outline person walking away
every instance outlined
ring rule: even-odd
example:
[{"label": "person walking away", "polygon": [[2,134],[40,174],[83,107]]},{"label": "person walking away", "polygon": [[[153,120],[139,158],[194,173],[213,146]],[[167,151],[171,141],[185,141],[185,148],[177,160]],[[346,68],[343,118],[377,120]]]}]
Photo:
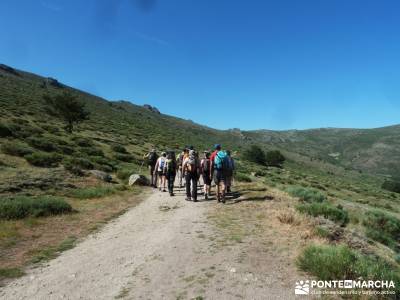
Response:
[{"label": "person walking away", "polygon": [[188,201],[192,200],[197,203],[197,183],[200,173],[200,164],[198,159],[194,150],[190,150],[189,152],[189,156],[185,159],[183,165],[183,169],[185,173],[186,189],[186,200]]},{"label": "person walking away", "polygon": [[210,153],[209,151],[204,151],[204,157],[201,161],[200,166],[202,176],[204,185],[204,192],[205,198],[207,201],[209,196],[210,190],[211,181],[210,170],[211,166]]},{"label": "person walking away", "polygon": [[178,175],[179,187],[182,188],[183,186],[183,178],[184,176],[182,167],[184,159],[185,154],[187,150],[186,148],[182,150],[182,151],[178,156],[177,161],[178,171]]},{"label": "person walking away", "polygon": [[177,169],[177,163],[175,153],[174,151],[169,151],[167,155],[166,166],[165,165],[166,170],[165,175],[166,173],[166,177],[168,184],[168,189],[170,196],[174,196],[174,185]]},{"label": "person walking away", "polygon": [[162,152],[161,157],[158,158],[155,168],[154,173],[155,176],[157,174],[159,178],[159,190],[165,192],[166,192],[166,176],[165,172],[166,156],[166,152]]},{"label": "person walking away", "polygon": [[217,196],[218,202],[226,203],[225,202],[225,185],[226,181],[227,161],[227,155],[225,151],[220,150],[216,153],[214,161],[214,182],[216,183],[217,187]]},{"label": "person walking away", "polygon": [[[221,150],[221,145],[219,144],[215,144],[213,147],[214,151],[211,153],[210,158],[211,165],[210,172],[210,178],[213,179],[214,175],[214,162],[216,154]],[[209,193],[211,194],[211,192],[212,186],[210,185]]]},{"label": "person walking away", "polygon": [[234,160],[231,155],[231,151],[229,150],[226,151],[227,157],[227,161],[226,180],[226,193],[231,193],[231,189],[234,171],[235,169],[235,165]]},{"label": "person walking away", "polygon": [[[185,160],[189,157],[189,151],[190,151],[188,147],[189,146],[187,146],[183,154],[182,167],[182,175],[183,179],[187,180],[186,179],[186,171],[183,167],[183,164]],[[185,184],[181,186],[183,187],[184,185],[186,188],[186,181]]]},{"label": "person walking away", "polygon": [[157,177],[158,176],[154,175],[155,167],[156,164],[158,159],[158,155],[156,151],[156,149],[152,149],[150,152],[145,155],[144,155],[143,159],[146,159],[147,161],[148,168],[150,173],[151,182],[151,186],[155,188],[157,187]]}]

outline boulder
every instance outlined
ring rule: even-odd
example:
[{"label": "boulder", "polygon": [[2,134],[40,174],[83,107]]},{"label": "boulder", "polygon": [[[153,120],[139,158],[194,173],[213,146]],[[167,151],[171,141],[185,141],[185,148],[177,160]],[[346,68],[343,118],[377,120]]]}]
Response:
[{"label": "boulder", "polygon": [[161,114],[159,110],[157,110],[159,109],[155,107],[148,104],[144,104],[143,107],[149,110],[154,113],[159,114]]},{"label": "boulder", "polygon": [[134,174],[129,177],[129,186],[137,185],[146,186],[150,185],[150,182],[148,178],[142,175],[136,174]]},{"label": "boulder", "polygon": [[111,182],[112,180],[112,176],[109,174],[105,172],[97,170],[90,170],[89,173],[95,177],[106,182]]},{"label": "boulder", "polygon": [[58,80],[50,77],[49,76],[46,80],[46,82],[47,84],[57,88],[62,88],[63,86]]}]

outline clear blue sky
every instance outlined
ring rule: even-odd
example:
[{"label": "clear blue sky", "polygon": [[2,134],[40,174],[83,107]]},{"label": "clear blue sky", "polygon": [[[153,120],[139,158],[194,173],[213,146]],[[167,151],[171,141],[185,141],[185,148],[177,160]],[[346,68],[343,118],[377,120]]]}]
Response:
[{"label": "clear blue sky", "polygon": [[137,104],[149,103],[156,106],[163,112],[221,129],[237,127],[244,129],[277,129],[327,127],[375,127],[400,123],[400,0],[338,0],[329,1],[319,0],[258,0],[45,0],[1,0],[0,5],[0,62],[46,76],[52,76],[67,84],[90,92],[110,100],[125,99]]}]

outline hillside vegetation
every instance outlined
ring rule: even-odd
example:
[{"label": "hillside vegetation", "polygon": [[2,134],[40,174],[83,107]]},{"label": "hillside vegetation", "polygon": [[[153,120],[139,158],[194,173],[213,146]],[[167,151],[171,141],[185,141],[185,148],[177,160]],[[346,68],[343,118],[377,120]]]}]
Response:
[{"label": "hillside vegetation", "polygon": [[[139,106],[126,101],[109,101],[66,86],[53,79],[45,78],[1,65],[0,70],[0,207],[4,208],[0,218],[0,274],[22,274],[17,268],[33,260],[52,256],[63,240],[73,241],[138,202],[129,196],[142,191],[127,187],[127,179],[131,173],[147,173],[142,165],[142,155],[154,146],[158,149],[180,149],[185,145],[193,145],[199,150],[208,149],[216,142],[232,150],[238,165],[236,179],[254,194],[255,200],[266,200],[265,190],[273,188],[290,198],[290,214],[279,215],[280,222],[292,224],[297,213],[311,220],[314,235],[320,237],[328,247],[310,246],[299,260],[299,267],[323,279],[331,276],[328,265],[324,275],[318,274],[316,265],[305,264],[309,255],[316,257],[315,264],[321,264],[316,254],[324,256],[324,252],[334,256],[338,253],[347,257],[355,257],[369,266],[378,261],[383,271],[397,280],[400,257],[400,194],[380,188],[390,175],[395,179],[400,173],[400,126],[367,130],[345,129],[321,129],[301,131],[265,131],[217,130],[178,118],[165,115],[150,106]],[[68,133],[60,119],[48,113],[44,96],[55,96],[67,91],[75,95],[90,114],[90,118],[77,126],[72,133]],[[99,170],[112,175],[112,182],[104,182],[91,175],[90,170]],[[376,272],[362,270],[358,264],[359,271],[351,276],[370,274],[376,277]],[[264,156],[266,150],[280,150],[285,157],[276,151]],[[76,224],[64,233],[66,224]],[[266,166],[269,161],[274,161],[276,167]],[[52,251],[43,254],[43,246]],[[13,254],[15,259],[7,260]]]}]

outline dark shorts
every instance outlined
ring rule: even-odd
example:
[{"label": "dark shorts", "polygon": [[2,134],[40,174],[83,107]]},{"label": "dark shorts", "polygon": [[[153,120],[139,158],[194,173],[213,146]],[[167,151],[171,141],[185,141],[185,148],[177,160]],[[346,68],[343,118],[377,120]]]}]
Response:
[{"label": "dark shorts", "polygon": [[211,181],[212,181],[209,173],[205,174],[207,173],[203,173],[202,176],[203,180],[205,185],[211,185]]},{"label": "dark shorts", "polygon": [[225,180],[225,175],[223,171],[221,170],[214,170],[214,182],[217,184],[221,183],[219,182],[224,182]]},{"label": "dark shorts", "polygon": [[165,172],[163,171],[157,171],[158,176],[166,176]]}]

